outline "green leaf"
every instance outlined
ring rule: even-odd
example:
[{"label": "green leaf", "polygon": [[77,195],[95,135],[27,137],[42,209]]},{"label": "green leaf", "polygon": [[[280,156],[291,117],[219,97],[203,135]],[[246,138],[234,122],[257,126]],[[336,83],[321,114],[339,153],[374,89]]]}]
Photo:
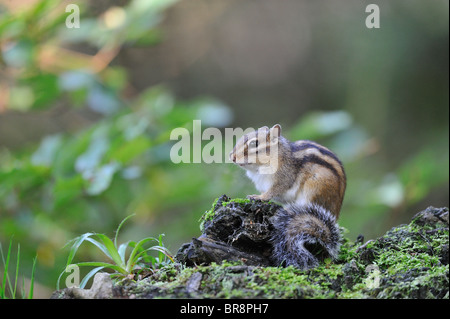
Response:
[{"label": "green leaf", "polygon": [[23,85],[21,86],[16,86],[12,87],[10,91],[9,102],[9,108],[14,110],[23,111],[28,111],[32,107],[35,96],[33,90],[27,86]]},{"label": "green leaf", "polygon": [[32,299],[33,298],[34,288],[35,271],[37,259],[37,255],[36,255],[33,261],[32,270],[30,281],[30,288],[28,296],[28,299]]},{"label": "green leaf", "polygon": [[117,227],[115,236],[114,240],[114,244],[117,248],[117,241],[118,235],[120,231],[121,228],[126,221],[132,217],[136,216],[134,215],[136,214],[132,214],[128,216],[122,220],[118,227]]},{"label": "green leaf", "polygon": [[[133,266],[136,262],[137,261],[137,257],[136,256],[144,244],[150,241],[159,241],[155,238],[151,237],[140,240],[138,243],[136,243],[131,253],[127,263],[126,268],[129,271],[131,271]],[[130,242],[133,243],[134,245],[134,242]]]},{"label": "green leaf", "polygon": [[52,106],[52,102],[60,96],[61,92],[58,83],[58,77],[52,74],[37,74],[22,80],[23,81],[18,82],[32,89],[34,99],[31,108],[36,109],[46,108]]},{"label": "green leaf", "polygon": [[85,286],[91,277],[93,276],[99,271],[105,268],[105,266],[101,266],[93,269],[84,277],[80,283],[80,288],[85,288]]},{"label": "green leaf", "polygon": [[87,179],[88,187],[87,185],[86,192],[90,195],[94,196],[100,194],[107,190],[111,184],[115,173],[120,169],[121,165],[117,162],[113,162],[101,166],[88,173],[84,174],[84,178]]},{"label": "green leaf", "polygon": [[122,268],[125,268],[125,262],[121,257],[117,249],[112,240],[105,235],[101,234],[97,234],[97,235],[102,241],[104,245],[109,253],[109,257],[113,260],[115,264]]},{"label": "green leaf", "polygon": [[312,112],[303,117],[290,131],[289,135],[291,139],[296,140],[300,138],[315,140],[350,128],[353,122],[353,120],[350,114],[344,111],[335,111],[331,112]]},{"label": "green leaf", "polygon": [[148,138],[141,136],[136,138],[125,143],[122,141],[117,141],[116,145],[114,145],[108,153],[109,158],[113,160],[123,164],[127,164],[143,153],[150,148],[151,144],[150,140]]},{"label": "green leaf", "polygon": [[118,249],[118,252],[121,258],[121,259],[125,261],[126,253],[126,249],[128,248],[130,241],[127,242],[122,244],[121,244]]},{"label": "green leaf", "polygon": [[165,247],[161,246],[153,246],[148,249],[150,250],[154,250],[159,252],[164,255],[163,257],[162,254],[159,258],[159,262],[162,262],[164,260],[164,256],[168,257],[172,262],[174,262],[173,258],[170,253]]},{"label": "green leaf", "polygon": [[[93,244],[103,252],[106,256],[112,260],[112,256],[111,256],[109,251],[107,247],[102,243],[92,238],[86,238],[86,241],[91,242]],[[94,234],[97,236],[100,234]]]},{"label": "green leaf", "polygon": [[19,68],[23,67],[30,66],[33,60],[34,50],[35,52],[35,47],[32,41],[24,38],[14,43],[3,50],[3,59],[6,64],[14,68]]},{"label": "green leaf", "polygon": [[74,242],[69,252],[69,255],[66,263],[66,267],[65,268],[71,264],[76,253],[81,244],[91,236],[95,235],[95,233],[86,233],[82,235],[78,237],[77,237],[68,243]]},{"label": "green leaf", "polygon": [[68,209],[66,206],[73,204],[76,199],[80,197],[83,193],[84,181],[81,175],[75,175],[74,176],[65,178],[61,177],[56,177],[53,189],[54,200],[54,204],[55,210]]},{"label": "green leaf", "polygon": [[40,144],[39,148],[31,155],[31,161],[33,165],[38,166],[43,166],[50,167],[52,164],[55,157],[57,151],[61,146],[63,142],[62,135],[58,134],[50,135],[44,138]]},{"label": "green leaf", "polygon": [[78,266],[83,266],[102,267],[110,269],[122,274],[127,275],[128,273],[125,269],[120,267],[120,266],[114,264],[103,262],[82,262],[74,264]]},{"label": "green leaf", "polygon": [[16,292],[17,284],[19,273],[20,253],[20,244],[18,244],[17,252],[16,263],[16,270],[14,284],[14,288],[12,294],[13,298],[14,297],[16,296]]},{"label": "green leaf", "polygon": [[7,280],[9,283],[10,287],[11,287],[8,276],[9,261],[10,259],[12,244],[12,240],[11,238],[5,262],[3,252],[0,244],[0,250],[4,267],[4,271],[2,284],[3,284],[1,291],[0,289],[1,294],[1,298],[4,299],[6,294]]}]

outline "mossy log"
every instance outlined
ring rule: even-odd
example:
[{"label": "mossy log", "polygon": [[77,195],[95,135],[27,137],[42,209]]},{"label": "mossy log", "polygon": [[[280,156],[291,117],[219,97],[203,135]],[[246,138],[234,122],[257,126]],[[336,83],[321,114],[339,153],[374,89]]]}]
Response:
[{"label": "mossy log", "polygon": [[[244,200],[232,200],[223,195],[203,217],[202,235],[181,247],[177,255],[177,262],[159,270],[144,279],[134,280],[128,278],[109,283],[109,298],[420,298],[449,299],[449,208],[436,208],[430,207],[414,216],[409,224],[394,227],[383,236],[365,243],[360,240],[354,243],[344,238],[338,258],[334,261],[326,260],[317,268],[301,270],[290,267],[275,267],[270,260],[271,248],[269,240],[272,229],[271,218],[280,206],[274,204]],[[105,298],[104,288],[97,294],[93,289],[99,286],[94,283],[93,288],[86,294],[67,288],[54,293],[53,298]],[[105,281],[105,276],[99,275],[99,280]]]},{"label": "mossy log", "polygon": [[224,260],[231,261],[239,261],[246,265],[261,266],[274,266],[271,260],[272,250],[270,239],[272,235],[273,227],[271,220],[274,215],[280,206],[259,201],[243,200],[242,199],[232,200],[225,195],[223,195],[215,201],[210,211],[206,212],[202,218],[202,235],[197,238],[193,238],[191,242],[183,245],[179,250],[176,256],[178,261],[188,266],[199,265],[205,265],[213,263],[220,263]]}]

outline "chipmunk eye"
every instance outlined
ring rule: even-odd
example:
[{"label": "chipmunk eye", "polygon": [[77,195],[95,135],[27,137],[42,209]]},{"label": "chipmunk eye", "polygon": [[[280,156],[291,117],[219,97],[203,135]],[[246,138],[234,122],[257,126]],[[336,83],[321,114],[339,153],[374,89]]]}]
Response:
[{"label": "chipmunk eye", "polygon": [[251,140],[248,145],[249,145],[250,148],[254,148],[258,147],[258,140],[256,139],[252,140]]}]

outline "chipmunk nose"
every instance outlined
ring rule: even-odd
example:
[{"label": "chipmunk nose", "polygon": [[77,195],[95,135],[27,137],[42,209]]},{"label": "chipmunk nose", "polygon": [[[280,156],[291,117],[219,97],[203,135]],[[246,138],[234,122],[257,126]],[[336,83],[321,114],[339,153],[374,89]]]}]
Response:
[{"label": "chipmunk nose", "polygon": [[231,161],[236,162],[236,154],[234,152],[230,152],[229,157]]}]

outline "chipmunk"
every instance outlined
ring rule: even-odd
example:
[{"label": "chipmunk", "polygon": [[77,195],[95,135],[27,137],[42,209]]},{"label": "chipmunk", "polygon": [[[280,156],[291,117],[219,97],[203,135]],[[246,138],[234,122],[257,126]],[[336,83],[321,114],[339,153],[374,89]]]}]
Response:
[{"label": "chipmunk", "polygon": [[305,269],[317,266],[319,261],[328,257],[336,258],[339,250],[340,234],[337,223],[346,187],[346,176],[342,163],[332,151],[312,141],[302,140],[291,142],[281,135],[281,126],[277,124],[270,129],[266,126],[243,136],[239,139],[230,154],[230,160],[245,169],[247,175],[253,182],[260,195],[248,195],[250,199],[266,201],[273,200],[284,206],[274,216],[273,223],[275,230],[272,238],[274,263],[278,265],[292,265],[299,268]]}]

